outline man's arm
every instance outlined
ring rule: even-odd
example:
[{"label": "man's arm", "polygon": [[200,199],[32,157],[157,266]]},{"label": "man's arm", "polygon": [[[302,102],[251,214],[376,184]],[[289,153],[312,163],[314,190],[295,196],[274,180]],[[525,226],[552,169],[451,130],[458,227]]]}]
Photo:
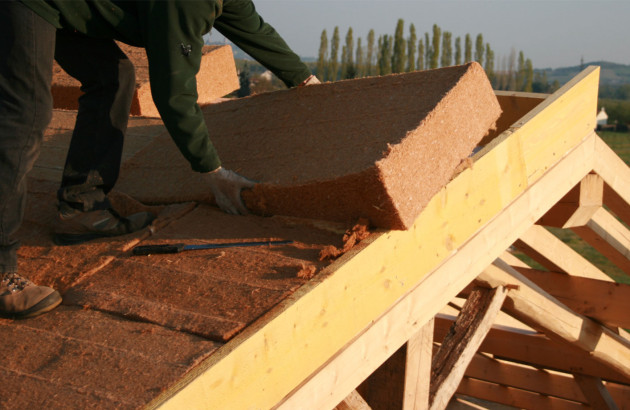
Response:
[{"label": "man's arm", "polygon": [[265,22],[257,12],[251,0],[224,0],[222,14],[216,20],[214,26],[219,32],[264,66],[271,71],[289,87],[297,86],[304,82],[311,74],[310,70],[290,48],[274,28]]}]

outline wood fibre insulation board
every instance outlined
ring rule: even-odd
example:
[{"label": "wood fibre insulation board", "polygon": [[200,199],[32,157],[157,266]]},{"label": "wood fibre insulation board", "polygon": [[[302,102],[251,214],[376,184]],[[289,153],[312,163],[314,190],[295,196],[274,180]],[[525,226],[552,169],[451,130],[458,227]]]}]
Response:
[{"label": "wood fibre insulation board", "polygon": [[[199,106],[206,105],[238,89],[240,86],[231,47],[227,45],[223,46],[203,46],[200,69],[196,79],[197,83],[198,101]],[[154,105],[150,89],[148,61],[144,49],[118,43],[120,47],[134,64],[136,76],[136,91],[133,98],[131,110],[131,115],[149,117],[159,117],[159,113]],[[82,95],[79,82],[69,75],[55,62],[53,69],[53,81],[52,85],[53,103],[55,108],[74,110],[78,109],[78,98]]]},{"label": "wood fibre insulation board", "polygon": [[0,334],[3,344],[0,354],[2,365],[0,372],[2,408],[11,409],[43,408],[54,409],[75,409],[102,408],[134,409],[140,408],[167,387],[182,377],[200,361],[214,352],[220,345],[197,336],[171,330],[156,325],[129,320],[97,311],[67,306],[61,306],[53,311],[35,318],[19,321],[0,319]]},{"label": "wood fibre insulation board", "polygon": [[255,216],[238,216],[228,215],[211,206],[203,205],[172,223],[142,244],[170,243],[203,244],[279,240],[292,240],[292,244],[275,246],[245,247],[189,251],[176,254],[133,256],[128,252],[120,255],[109,264],[67,290],[64,299],[66,303],[84,306],[158,324],[221,342],[227,341],[306,282],[309,275],[325,267],[330,263],[319,261],[319,253],[327,245],[341,246],[341,234],[321,229],[283,218],[263,218]]},{"label": "wood fibre insulation board", "polygon": [[[476,145],[493,127],[501,111],[483,68],[475,62],[466,65],[411,73],[343,81],[262,94],[212,105],[203,109],[211,136],[225,167],[261,183],[251,192],[242,193],[246,204],[255,214],[284,215],[351,223],[362,217],[367,218],[377,227],[391,229],[408,229],[424,206],[451,178],[457,166],[470,155]],[[119,188],[148,203],[166,203],[184,200],[209,201],[209,193],[200,176],[192,174],[188,165],[167,138],[161,138],[129,160],[123,169]]]}]

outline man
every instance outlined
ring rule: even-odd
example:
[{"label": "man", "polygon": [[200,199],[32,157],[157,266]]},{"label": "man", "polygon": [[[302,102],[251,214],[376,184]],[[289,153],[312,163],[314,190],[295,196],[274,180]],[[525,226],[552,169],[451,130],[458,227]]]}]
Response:
[{"label": "man", "polygon": [[213,27],[273,72],[290,87],[318,82],[272,27],[263,21],[250,0],[205,0],[201,1],[149,0],[141,1],[89,0],[11,0],[0,2],[0,171],[0,314],[16,317],[29,317],[51,310],[61,302],[60,294],[51,288],[36,285],[18,274],[16,252],[18,245],[15,235],[22,221],[26,194],[26,175],[37,157],[44,131],[51,117],[52,106],[50,88],[53,58],[70,74],[81,82],[84,95],[80,98],[77,118],[58,195],[59,203],[58,219],[55,224],[55,241],[60,244],[73,244],[96,238],[127,234],[149,225],[155,217],[147,212],[121,217],[112,209],[107,197],[118,176],[123,140],[135,85],[133,66],[113,40],[146,48],[153,99],[166,127],[180,151],[190,163],[193,171],[203,173],[219,207],[227,213],[242,214],[247,212],[240,197],[241,189],[253,187],[253,182],[221,166],[198,105],[195,77],[200,67],[203,38]]}]

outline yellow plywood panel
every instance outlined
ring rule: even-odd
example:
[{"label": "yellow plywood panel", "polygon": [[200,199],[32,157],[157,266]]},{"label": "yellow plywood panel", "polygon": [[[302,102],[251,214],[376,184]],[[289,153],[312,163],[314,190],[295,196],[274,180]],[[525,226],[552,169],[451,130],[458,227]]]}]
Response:
[{"label": "yellow plywood panel", "polygon": [[[513,232],[522,232],[535,222],[522,214],[540,214],[558,200],[589,171],[594,137],[589,134],[594,123],[595,109],[590,116],[570,101],[576,97],[585,105],[594,105],[589,100],[597,97],[598,69],[589,67],[575,80],[535,108],[531,121],[543,114],[553,125],[546,135],[541,153],[522,149],[534,138],[540,144],[541,125],[529,128],[524,125],[508,132],[476,156],[473,165],[461,173],[436,195],[418,218],[410,230],[384,232],[374,235],[337,261],[253,326],[227,344],[192,372],[178,385],[157,399],[152,405],[162,405],[166,408],[268,408],[275,404],[392,306],[395,302],[408,293],[430,272],[456,253],[457,249],[520,195],[573,148],[579,146],[575,161],[580,162],[576,168],[563,171],[557,186],[562,187],[539,203],[538,197],[527,197],[518,208],[503,216],[506,221],[503,228],[519,221]],[[443,278],[445,284],[459,282],[455,276]],[[491,249],[495,254],[486,256],[493,259],[505,249]],[[452,275],[466,271],[467,266],[461,266],[461,270],[451,270]],[[495,240],[491,234],[483,237]],[[559,117],[564,121],[551,120]]]}]

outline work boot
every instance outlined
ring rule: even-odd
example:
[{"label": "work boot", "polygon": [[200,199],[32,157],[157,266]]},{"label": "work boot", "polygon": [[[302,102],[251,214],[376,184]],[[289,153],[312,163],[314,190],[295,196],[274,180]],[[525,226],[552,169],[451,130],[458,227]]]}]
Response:
[{"label": "work boot", "polygon": [[20,276],[16,273],[3,273],[0,285],[0,316],[15,318],[23,318],[32,317],[49,311],[55,308],[61,303],[62,299],[60,293],[49,287],[36,285],[28,280]]},{"label": "work boot", "polygon": [[147,226],[156,218],[154,214],[147,212],[139,212],[126,217],[119,216],[113,209],[87,211],[85,212],[73,208],[64,202],[60,202],[56,222],[54,240],[57,245],[68,245],[79,244],[93,239],[123,235],[135,232]]}]

